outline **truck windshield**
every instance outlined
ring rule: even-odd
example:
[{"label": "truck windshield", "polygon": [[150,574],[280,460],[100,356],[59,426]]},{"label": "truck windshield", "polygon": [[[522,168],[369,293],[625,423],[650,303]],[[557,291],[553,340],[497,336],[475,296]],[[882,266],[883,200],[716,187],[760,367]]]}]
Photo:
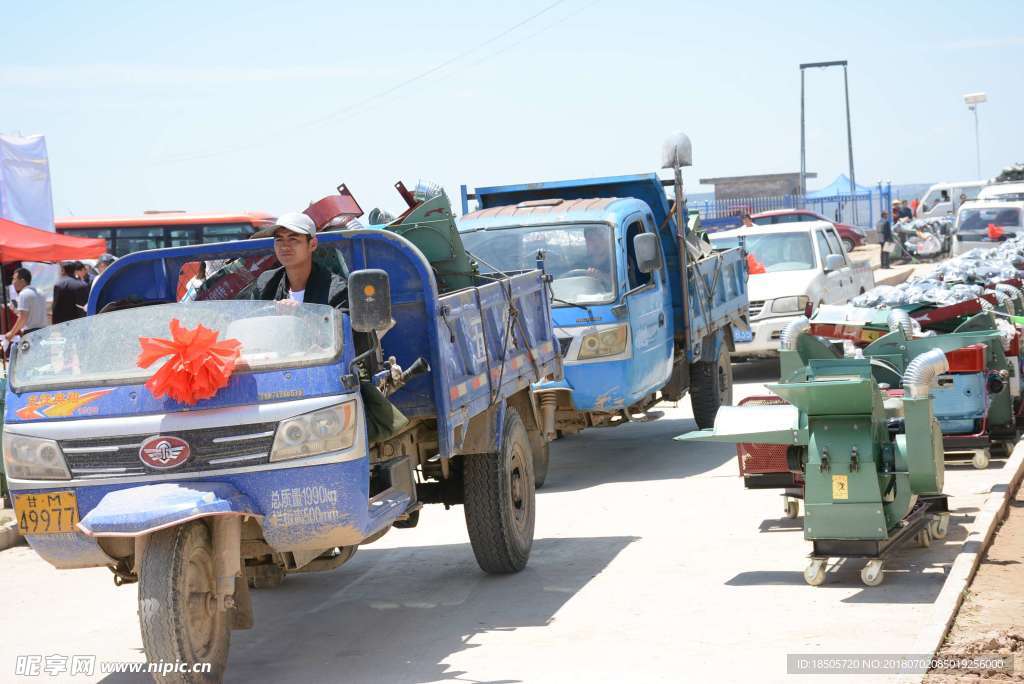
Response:
[{"label": "truck windshield", "polygon": [[[786,271],[806,270],[815,268],[815,259],[809,234],[804,232],[796,233],[781,233],[761,235],[749,235],[745,237],[745,249],[768,273]],[[716,250],[739,247],[739,238],[735,236],[725,236],[717,238],[712,236],[711,241]]]},{"label": "truck windshield", "polygon": [[188,329],[200,324],[219,333],[218,339],[238,339],[241,343],[241,357],[236,371],[259,370],[300,365],[305,366],[325,363],[340,354],[342,343],[338,312],[329,306],[310,304],[286,307],[281,303],[245,300],[180,303],[146,306],[85,317],[41,329],[26,336],[19,345],[11,371],[11,387],[18,391],[76,386],[112,385],[147,381],[163,362],[158,361],[145,370],[136,364],[140,351],[139,337],[171,338],[170,321],[175,318]]},{"label": "truck windshield", "polygon": [[480,263],[483,272],[517,272],[536,268],[537,252],[544,251],[545,269],[553,278],[552,288],[556,306],[569,304],[582,305],[609,303],[615,299],[614,259],[611,227],[605,224],[565,224],[483,229],[462,233],[461,237],[467,249]]},{"label": "truck windshield", "polygon": [[991,208],[962,209],[959,216],[959,230],[965,232],[986,230],[990,224],[1005,228],[1021,226],[1021,210],[1013,207],[989,207]]}]

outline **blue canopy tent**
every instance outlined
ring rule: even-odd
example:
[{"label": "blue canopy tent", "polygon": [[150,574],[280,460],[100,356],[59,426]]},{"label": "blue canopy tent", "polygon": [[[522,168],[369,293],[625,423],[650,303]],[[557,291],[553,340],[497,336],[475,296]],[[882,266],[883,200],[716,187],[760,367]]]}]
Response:
[{"label": "blue canopy tent", "polygon": [[845,222],[856,225],[870,226],[874,213],[873,190],[867,187],[856,185],[851,193],[851,183],[849,177],[841,173],[831,184],[821,189],[806,194],[804,198],[807,208],[816,211],[826,217],[839,222]]},{"label": "blue canopy tent", "polygon": [[853,186],[855,191],[851,192],[851,183],[849,177],[844,174],[840,174],[829,186],[806,194],[806,199],[814,199],[835,198],[841,196],[869,197],[872,193],[872,189],[858,185]]}]

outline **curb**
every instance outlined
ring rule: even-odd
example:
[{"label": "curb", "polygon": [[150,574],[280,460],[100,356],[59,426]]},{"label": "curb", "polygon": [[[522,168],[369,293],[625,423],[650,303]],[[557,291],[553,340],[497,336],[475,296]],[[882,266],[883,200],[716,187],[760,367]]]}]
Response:
[{"label": "curb", "polygon": [[11,521],[0,525],[0,551],[7,549],[18,544],[23,540],[18,531],[16,521]]},{"label": "curb", "polygon": [[875,281],[875,285],[896,285],[905,282],[912,274],[915,268],[911,267],[902,267],[898,270],[894,269],[888,269],[897,271],[891,275],[880,278]]},{"label": "curb", "polygon": [[[1024,440],[1016,447],[1002,470],[1009,475],[993,485],[976,518],[978,525],[963,542],[963,549],[954,560],[942,588],[933,605],[932,614],[925,627],[918,635],[911,653],[933,656],[941,647],[954,621],[968,586],[976,573],[982,557],[990,545],[998,525],[1006,516],[1011,498],[1024,477]],[[925,674],[904,674],[897,680],[898,684],[921,684]]]}]

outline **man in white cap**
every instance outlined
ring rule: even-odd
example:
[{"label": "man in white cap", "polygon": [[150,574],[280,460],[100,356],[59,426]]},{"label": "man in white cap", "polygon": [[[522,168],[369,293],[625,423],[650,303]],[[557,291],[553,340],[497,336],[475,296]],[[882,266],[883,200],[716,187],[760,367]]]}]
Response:
[{"label": "man in white cap", "polygon": [[273,227],[274,247],[275,255],[282,266],[262,274],[258,279],[253,295],[253,299],[270,300],[289,300],[299,303],[326,304],[335,307],[347,305],[347,284],[344,278],[314,263],[313,254],[317,247],[316,228],[314,222],[305,213],[295,212],[280,216]]}]

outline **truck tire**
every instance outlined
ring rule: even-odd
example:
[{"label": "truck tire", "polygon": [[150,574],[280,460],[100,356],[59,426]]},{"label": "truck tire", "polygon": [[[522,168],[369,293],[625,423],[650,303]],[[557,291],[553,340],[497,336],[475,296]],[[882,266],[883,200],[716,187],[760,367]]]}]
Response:
[{"label": "truck tire", "polygon": [[691,365],[690,374],[690,382],[691,404],[698,429],[707,429],[714,426],[714,420],[720,406],[732,404],[732,371],[729,350],[726,344],[722,344],[716,362],[698,362]]},{"label": "truck tire", "polygon": [[138,597],[141,632],[147,662],[211,663],[210,673],[171,673],[154,678],[160,682],[186,683],[222,681],[227,660],[233,616],[232,610],[217,611],[215,592],[216,584],[212,538],[208,527],[200,520],[153,533],[145,548],[140,567]]},{"label": "truck tire", "polygon": [[494,574],[516,573],[526,566],[532,545],[535,519],[535,490],[532,452],[528,433],[517,411],[509,405],[504,417],[502,448],[496,453],[463,456],[464,510],[467,528],[475,557],[482,570]]},{"label": "truck tire", "polygon": [[549,465],[549,442],[544,441],[543,437],[538,433],[530,432],[530,443],[533,456],[533,463],[535,486],[536,489],[540,489],[546,481]]}]

